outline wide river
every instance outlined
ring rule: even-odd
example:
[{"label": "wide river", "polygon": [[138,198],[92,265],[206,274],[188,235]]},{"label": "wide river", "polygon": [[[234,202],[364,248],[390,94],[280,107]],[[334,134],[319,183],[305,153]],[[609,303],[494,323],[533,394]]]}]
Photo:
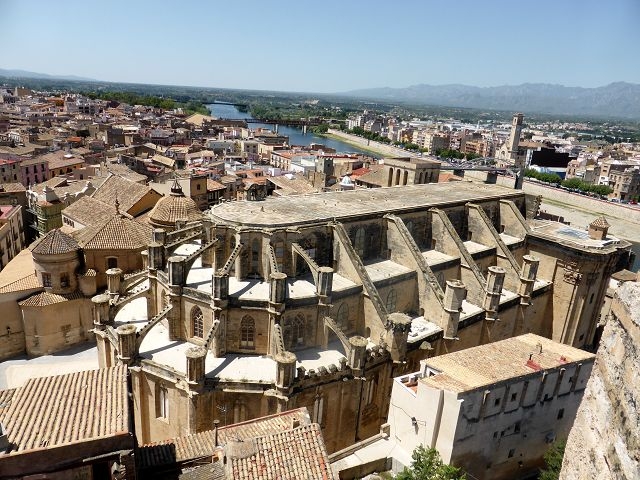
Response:
[{"label": "wide river", "polygon": [[[285,126],[280,125],[278,128],[278,133],[288,136],[290,145],[307,146],[313,143],[317,143],[333,149],[340,153],[357,153],[375,157],[377,155],[336,139],[319,136],[309,132],[304,135],[302,128]],[[214,103],[207,105],[213,117],[228,119],[252,119],[253,117],[248,113],[240,112],[234,105],[220,104]],[[251,123],[250,128],[261,128],[275,129],[274,125],[255,123]]]}]

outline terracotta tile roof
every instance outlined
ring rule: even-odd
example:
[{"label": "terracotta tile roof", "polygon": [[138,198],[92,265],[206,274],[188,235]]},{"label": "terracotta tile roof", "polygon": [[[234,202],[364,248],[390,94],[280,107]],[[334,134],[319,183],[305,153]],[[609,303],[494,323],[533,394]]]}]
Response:
[{"label": "terracotta tile roof", "polygon": [[221,461],[200,466],[189,470],[179,475],[179,480],[226,480],[227,478],[224,466]]},{"label": "terracotta tile roof", "polygon": [[39,378],[29,379],[25,385],[14,390],[12,394],[0,392],[0,398],[8,398],[10,403],[0,410],[0,420],[5,426],[9,443],[13,448],[7,455],[16,455],[27,451],[46,447],[50,448],[85,441],[119,435],[128,435],[129,414],[127,396],[127,370],[124,364],[115,367],[77,372],[69,374]]},{"label": "terracotta tile roof", "polygon": [[[215,433],[212,429],[207,431],[141,446],[139,454],[139,460],[142,468],[149,468],[155,466],[174,463],[181,463],[210,456],[215,448]],[[310,423],[309,414],[305,407],[281,413],[263,417],[253,420],[218,428],[218,439],[220,444],[224,445],[229,441],[248,440],[253,438],[281,432],[289,432],[292,428],[293,422],[297,421],[302,426]]]},{"label": "terracotta tile roof", "polygon": [[82,294],[78,292],[70,294],[64,295],[55,294],[50,292],[41,292],[31,296],[17,303],[21,306],[28,307],[42,307],[77,299],[84,298]]},{"label": "terracotta tile roof", "polygon": [[[319,424],[311,424],[298,427],[286,432],[282,432],[253,439],[249,448],[237,441],[232,445],[227,445],[226,451],[228,458],[234,448],[241,444],[239,455],[228,460],[231,476],[235,480],[251,480],[256,479],[273,480],[330,479],[334,478],[330,465]],[[254,454],[245,457],[247,450],[254,450]]]},{"label": "terracotta tile roof", "polygon": [[107,163],[106,166],[107,171],[131,181],[142,184],[146,183],[147,177],[132,170],[127,166],[123,164],[113,163]]},{"label": "terracotta tile roof", "polygon": [[63,215],[74,221],[86,226],[84,227],[100,224],[106,222],[116,214],[116,209],[114,205],[110,205],[91,197],[84,196],[63,210]]},{"label": "terracotta tile roof", "polygon": [[87,271],[82,274],[82,276],[87,277],[95,277],[97,274],[96,270],[92,269],[87,269]]},{"label": "terracotta tile roof", "polygon": [[34,273],[30,273],[30,274],[22,278],[10,283],[4,285],[0,287],[0,293],[6,293],[23,291],[41,288],[43,287],[41,283],[37,277]]},{"label": "terracotta tile roof", "polygon": [[310,182],[306,180],[303,176],[300,175],[289,178],[285,176],[272,177],[268,177],[268,181],[279,187],[276,191],[278,195],[282,196],[287,195],[292,195],[308,193],[314,193],[318,191]]},{"label": "terracotta tile roof", "polygon": [[224,185],[218,182],[211,179],[207,179],[207,191],[225,190],[226,188]]},{"label": "terracotta tile roof", "polygon": [[44,255],[51,255],[67,253],[80,249],[78,243],[69,235],[62,232],[58,229],[55,229],[50,231],[43,237],[32,244],[31,249],[32,253]]},{"label": "terracotta tile roof", "polygon": [[0,390],[0,417],[9,409],[11,402],[13,396],[16,390],[17,389],[9,389],[5,390]]},{"label": "terracotta tile roof", "polygon": [[609,224],[604,216],[601,216],[597,218],[589,225],[591,226],[599,228],[609,228],[611,224]]},{"label": "terracotta tile roof", "polygon": [[26,188],[20,183],[2,183],[4,184],[0,184],[0,192],[22,192],[26,191]]},{"label": "terracotta tile roof", "polygon": [[99,200],[109,205],[115,205],[116,198],[120,203],[120,210],[127,212],[138,202],[153,189],[145,185],[142,185],[117,175],[111,175],[100,185],[92,195],[92,198]]},{"label": "terracotta tile roof", "polygon": [[151,239],[152,228],[148,225],[142,223],[128,216],[120,214],[112,217],[105,222],[86,227],[74,233],[74,237],[82,248],[95,250],[106,249],[116,249],[133,250],[142,249],[147,247]]}]

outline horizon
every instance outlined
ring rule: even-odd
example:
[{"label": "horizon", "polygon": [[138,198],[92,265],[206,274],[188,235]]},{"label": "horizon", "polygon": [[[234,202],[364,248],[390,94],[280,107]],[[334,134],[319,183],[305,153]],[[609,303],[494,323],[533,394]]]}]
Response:
[{"label": "horizon", "polygon": [[[96,15],[96,10],[77,0],[71,0],[60,5],[47,2],[7,0],[3,5],[3,16],[0,23],[7,44],[16,46],[4,52],[1,68],[30,71],[55,76],[77,76],[104,82],[283,92],[330,94],[378,88],[404,88],[420,85],[461,85],[485,88],[538,83],[570,87],[595,88],[619,82],[636,84],[640,76],[640,65],[627,59],[626,46],[640,44],[640,34],[634,26],[640,15],[640,3],[633,0],[617,0],[605,7],[596,0],[557,2],[542,0],[535,7],[498,0],[486,6],[467,0],[448,5],[416,1],[404,2],[391,12],[380,1],[362,5],[331,0],[320,6],[309,6],[288,0],[273,5],[250,1],[241,4],[184,4],[178,13],[163,2],[113,0]],[[25,31],[37,31],[39,35],[25,35]]]},{"label": "horizon", "polygon": [[[175,87],[220,90],[231,90],[270,93],[303,94],[334,95],[339,95],[348,94],[362,90],[393,89],[404,89],[421,86],[438,87],[459,86],[484,89],[522,86],[527,85],[547,85],[555,87],[568,88],[597,89],[620,83],[640,86],[640,82],[632,82],[621,80],[614,80],[608,83],[589,87],[585,87],[578,85],[566,85],[557,83],[543,82],[525,82],[517,84],[505,84],[481,86],[468,83],[457,83],[435,84],[423,83],[396,87],[384,86],[362,88],[358,88],[348,91],[322,92],[304,91],[271,90],[256,88],[243,88],[177,84],[154,83],[144,82],[110,81],[94,78],[88,78],[82,77],[71,72],[67,74],[57,75],[51,74],[47,72],[42,72],[0,65],[0,78],[3,77],[2,70],[11,71],[23,71],[28,74],[44,75],[51,78],[51,80],[60,80],[72,82],[91,82],[112,84],[163,87]],[[15,79],[24,78],[37,79],[40,77],[22,76],[8,76],[4,78]],[[61,77],[69,77],[67,80]]]}]

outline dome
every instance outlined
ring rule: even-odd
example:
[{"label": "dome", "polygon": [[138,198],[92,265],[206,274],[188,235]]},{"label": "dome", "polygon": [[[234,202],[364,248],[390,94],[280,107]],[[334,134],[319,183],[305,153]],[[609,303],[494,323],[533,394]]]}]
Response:
[{"label": "dome", "polygon": [[53,255],[64,254],[77,251],[80,248],[75,239],[58,229],[55,229],[50,231],[43,237],[35,241],[30,248],[33,253],[41,255]]},{"label": "dome", "polygon": [[171,194],[160,199],[149,213],[149,222],[155,227],[171,229],[175,227],[175,221],[184,221],[188,222],[201,221],[204,216],[192,199],[185,196],[176,178],[171,189]]}]

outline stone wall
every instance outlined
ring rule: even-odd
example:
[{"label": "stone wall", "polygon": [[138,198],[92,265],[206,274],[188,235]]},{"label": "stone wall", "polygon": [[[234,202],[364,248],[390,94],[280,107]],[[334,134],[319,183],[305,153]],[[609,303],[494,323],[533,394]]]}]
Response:
[{"label": "stone wall", "polygon": [[637,411],[637,405],[640,400],[640,361],[640,282],[628,282],[620,288],[612,305],[612,317],[605,328],[594,368],[567,443],[560,480],[597,479],[640,479],[640,435],[640,418]]},{"label": "stone wall", "polygon": [[[607,216],[619,218],[632,222],[640,223],[640,208],[633,206],[615,203],[569,192],[558,188],[549,187],[529,181],[525,181],[523,185],[523,191],[528,194],[535,195],[540,195],[547,199],[552,199],[559,202],[573,205],[579,209],[590,211],[594,212],[594,217],[596,212]],[[466,171],[464,177],[470,180],[483,180],[487,177],[485,172],[480,172]],[[513,177],[498,176],[496,183],[504,186],[513,187],[514,181]],[[574,225],[579,228],[585,225]]]},{"label": "stone wall", "polygon": [[406,157],[415,156],[416,154],[384,143],[366,139],[366,138],[346,133],[339,130],[329,129],[328,133],[346,141],[346,142],[364,147],[373,150],[377,151],[381,154],[391,157]]}]

